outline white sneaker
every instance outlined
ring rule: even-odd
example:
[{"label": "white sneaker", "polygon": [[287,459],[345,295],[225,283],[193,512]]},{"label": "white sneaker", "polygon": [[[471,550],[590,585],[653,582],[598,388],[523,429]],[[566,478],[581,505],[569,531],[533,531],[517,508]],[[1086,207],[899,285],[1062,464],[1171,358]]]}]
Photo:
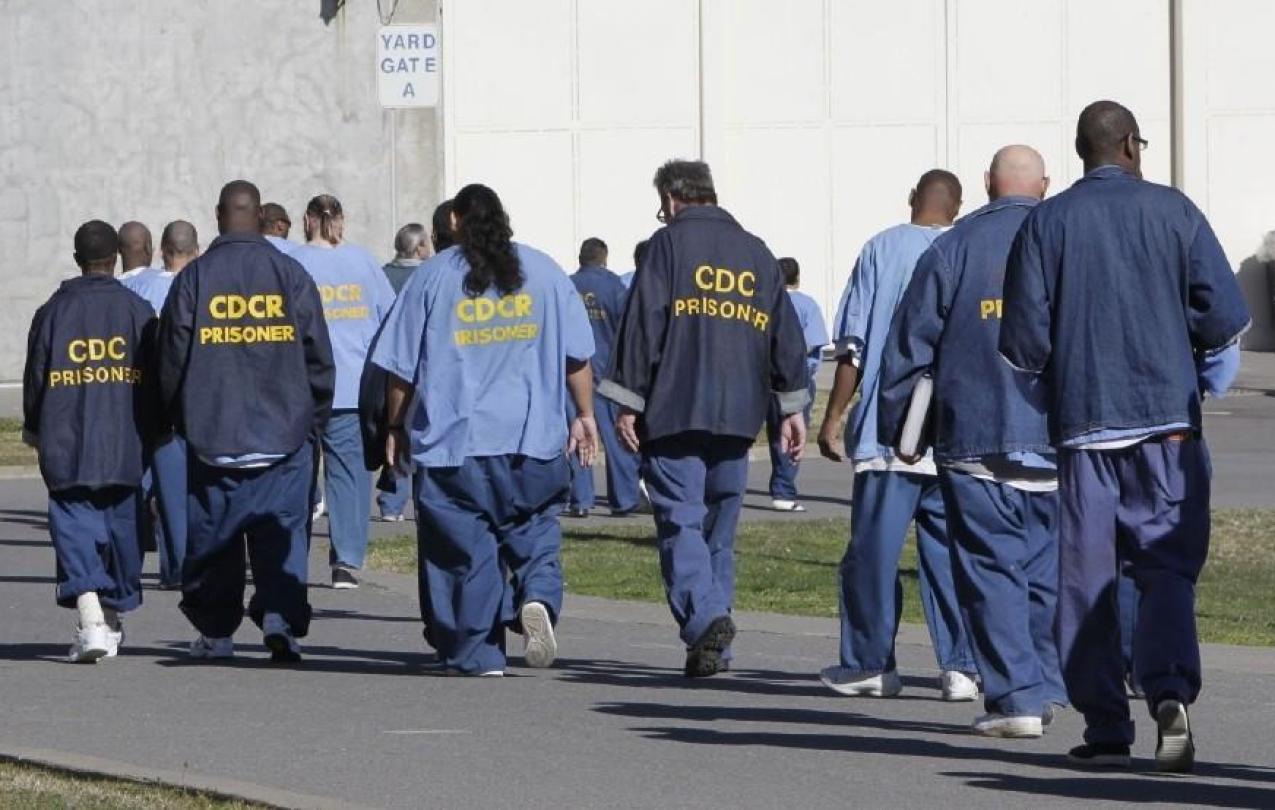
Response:
[{"label": "white sneaker", "polygon": [[990,713],[977,718],[972,726],[975,733],[983,736],[1007,738],[1040,738],[1043,734],[1043,725],[1041,716],[1010,716],[997,713]]},{"label": "white sneaker", "polygon": [[320,500],[313,508],[312,517],[312,521],[316,521],[326,514],[326,504],[324,500]]},{"label": "white sneaker", "polygon": [[1175,699],[1161,701],[1157,706],[1155,712],[1157,724],[1158,739],[1155,757],[1156,770],[1161,772],[1188,773],[1193,770],[1195,759],[1195,749],[1186,705]]},{"label": "white sneaker", "polygon": [[293,663],[301,661],[300,645],[296,640],[289,626],[280,614],[271,612],[264,615],[262,623],[263,639],[263,644],[270,650],[272,662],[281,663]]},{"label": "white sneaker", "polygon": [[197,659],[228,659],[234,657],[233,639],[229,637],[208,637],[201,635],[192,642],[189,649],[189,657]]},{"label": "white sneaker", "polygon": [[110,651],[110,631],[105,623],[96,623],[81,627],[77,627],[76,633],[68,654],[68,660],[75,663],[94,663],[99,659],[108,655]]},{"label": "white sneaker", "polygon": [[777,511],[784,512],[792,512],[797,513],[806,511],[805,507],[795,500],[783,499],[772,499],[772,508]]},{"label": "white sneaker", "polygon": [[125,631],[122,621],[117,620],[114,627],[108,625],[108,650],[105,657],[116,657],[125,638]]},{"label": "white sneaker", "polygon": [[557,653],[557,643],[550,615],[546,607],[541,602],[527,602],[520,610],[519,617],[522,625],[525,642],[524,658],[527,666],[535,668],[546,668],[552,665]]},{"label": "white sneaker", "polygon": [[871,674],[860,672],[841,666],[830,666],[821,671],[820,680],[825,686],[842,695],[849,696],[894,697],[902,691],[902,683],[896,671]]},{"label": "white sneaker", "polygon": [[943,700],[949,702],[964,702],[977,700],[979,693],[979,688],[977,682],[967,675],[959,671],[949,670],[942,673],[940,683]]}]

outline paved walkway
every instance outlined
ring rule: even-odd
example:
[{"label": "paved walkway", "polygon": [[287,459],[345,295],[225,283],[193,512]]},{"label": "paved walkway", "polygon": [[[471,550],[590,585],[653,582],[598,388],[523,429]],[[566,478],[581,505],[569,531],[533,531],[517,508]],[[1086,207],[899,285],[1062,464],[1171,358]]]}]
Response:
[{"label": "paved walkway", "polygon": [[1195,778],[1161,777],[1147,771],[1154,741],[1144,722],[1136,773],[1096,774],[1066,768],[1060,756],[1079,737],[1080,719],[1071,712],[1042,741],[986,741],[965,732],[978,707],[938,702],[933,659],[923,632],[908,626],[901,635],[899,658],[907,687],[901,698],[885,701],[842,699],[824,691],[812,675],[836,655],[835,622],[742,613],[736,671],[707,681],[687,682],[678,676],[683,654],[662,606],[570,598],[560,630],[561,656],[557,669],[536,671],[514,665],[504,680],[452,679],[427,674],[412,578],[376,574],[356,593],[313,587],[316,618],[301,666],[271,667],[255,633],[241,630],[238,660],[212,665],[190,663],[182,652],[191,635],[171,593],[147,590],[145,606],[130,618],[123,656],[88,667],[61,663],[74,617],[52,604],[53,555],[45,534],[43,492],[36,481],[0,481],[0,753],[235,792],[291,807],[569,807],[1069,807],[1114,802],[1250,807],[1275,807],[1275,652],[1263,649],[1207,647],[1207,690],[1194,716],[1202,762]]}]

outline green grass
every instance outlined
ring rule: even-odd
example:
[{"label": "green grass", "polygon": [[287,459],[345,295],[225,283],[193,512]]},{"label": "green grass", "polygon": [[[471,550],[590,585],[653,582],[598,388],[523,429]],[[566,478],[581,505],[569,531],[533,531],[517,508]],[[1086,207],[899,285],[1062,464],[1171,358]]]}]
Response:
[{"label": "green grass", "polygon": [[36,464],[36,455],[34,451],[23,444],[21,438],[21,432],[22,420],[17,418],[0,418],[0,466],[26,466]]},{"label": "green grass", "polygon": [[168,810],[246,810],[264,805],[224,799],[215,796],[168,786],[88,775],[80,775],[31,764],[0,761],[0,806],[9,810],[80,810],[142,810],[146,808],[164,808]]},{"label": "green grass", "polygon": [[[774,521],[741,523],[736,545],[737,609],[817,616],[837,615],[837,568],[848,537],[847,519],[808,521]],[[1228,510],[1215,510],[1212,552],[1199,585],[1197,605],[1201,637],[1208,642],[1254,645],[1275,645],[1275,521],[1275,510]],[[568,591],[578,594],[655,602],[664,600],[652,527],[648,525],[584,528],[564,522],[563,563]],[[416,571],[415,538],[402,537],[372,542],[368,562],[373,567],[406,573]],[[905,596],[903,618],[909,622],[923,622],[917,595],[917,559],[912,538],[904,549],[901,566]]]}]

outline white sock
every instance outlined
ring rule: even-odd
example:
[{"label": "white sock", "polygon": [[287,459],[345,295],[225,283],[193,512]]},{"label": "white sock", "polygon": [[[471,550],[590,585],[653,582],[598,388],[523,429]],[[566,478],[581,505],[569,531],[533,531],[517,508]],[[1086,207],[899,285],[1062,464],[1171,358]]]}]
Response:
[{"label": "white sock", "polygon": [[81,627],[87,627],[93,625],[106,623],[97,593],[89,591],[78,596],[76,602]]}]

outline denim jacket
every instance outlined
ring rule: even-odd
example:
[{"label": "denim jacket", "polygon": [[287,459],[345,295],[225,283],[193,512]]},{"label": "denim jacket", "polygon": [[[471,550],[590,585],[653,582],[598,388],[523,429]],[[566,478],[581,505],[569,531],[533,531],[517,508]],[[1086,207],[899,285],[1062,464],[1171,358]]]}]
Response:
[{"label": "denim jacket", "polygon": [[1051,441],[1057,446],[1074,437],[1105,429],[1129,429],[1181,423],[1200,429],[1201,415],[1197,360],[1232,344],[1249,325],[1249,316],[1234,274],[1212,229],[1195,205],[1178,190],[1141,180],[1113,165],[1094,169],[1066,191],[1034,208],[1015,239],[1006,270],[999,350],[1016,368],[1045,372]]},{"label": "denim jacket", "polygon": [[1038,201],[1028,197],[1003,197],[969,214],[933,243],[920,259],[890,327],[883,361],[878,408],[878,436],[891,442],[901,431],[915,383],[923,373],[930,370],[934,379],[933,421],[935,458],[939,463],[997,455],[1050,452],[1041,376],[1012,368],[997,354],[1005,261],[1018,228]]}]

